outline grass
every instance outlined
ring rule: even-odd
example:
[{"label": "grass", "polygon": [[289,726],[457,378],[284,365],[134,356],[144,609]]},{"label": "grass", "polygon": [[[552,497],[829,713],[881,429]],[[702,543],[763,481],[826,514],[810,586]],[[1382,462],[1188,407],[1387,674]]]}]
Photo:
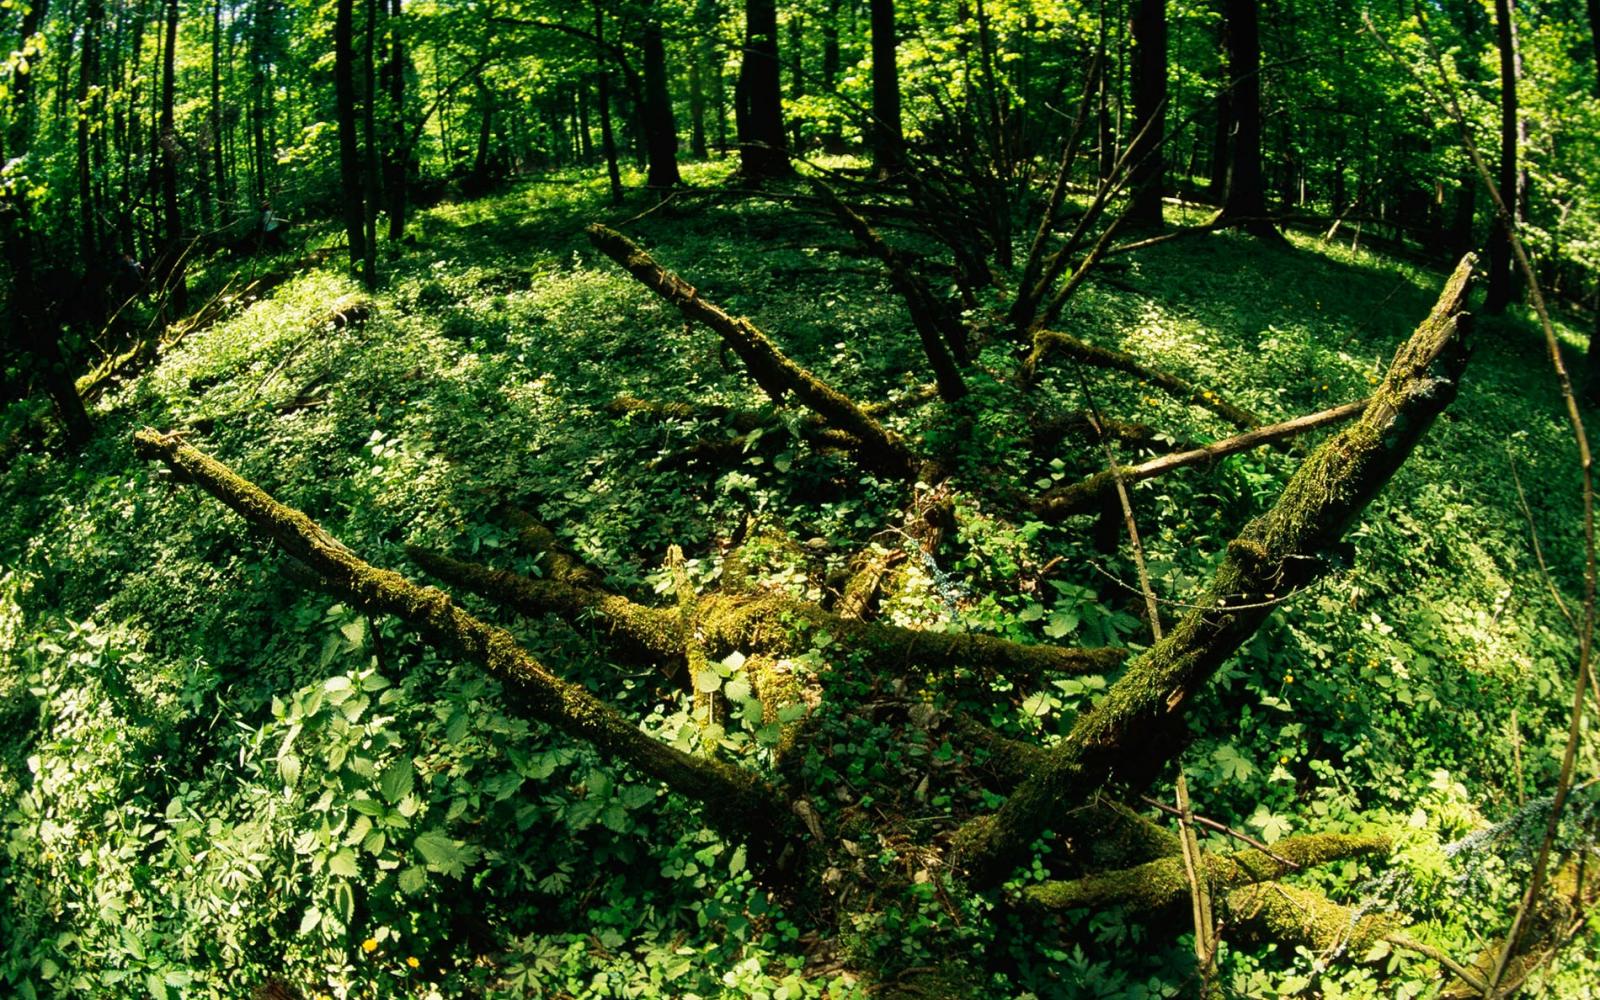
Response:
[{"label": "grass", "polygon": [[[496,687],[384,623],[369,623],[316,593],[215,503],[135,462],[127,441],[139,425],[176,428],[379,565],[406,568],[402,545],[415,541],[526,569],[491,510],[508,500],[531,507],[618,588],[648,597],[673,543],[706,585],[721,571],[725,542],[747,518],[772,537],[767,582],[817,594],[891,517],[897,494],[775,428],[730,468],[664,471],[650,465],[704,434],[734,434],[716,419],[617,419],[603,409],[617,395],[758,409],[762,401],[716,344],[587,247],[581,226],[598,218],[624,230],[729,311],[749,315],[800,361],[859,400],[874,401],[926,380],[913,332],[890,287],[831,226],[758,199],[696,198],[607,209],[603,179],[560,176],[419,216],[416,243],[388,256],[368,320],[336,328],[324,319],[362,294],[336,266],[304,272],[249,309],[188,338],[144,377],[101,400],[97,439],[77,457],[28,451],[0,475],[0,764],[1,981],[24,995],[114,995],[134,983],[156,995],[227,995],[271,975],[339,995],[575,994],[630,988],[667,995],[849,992],[849,975],[957,960],[978,966],[992,995],[1132,995],[1151,979],[1175,988],[1186,976],[1182,941],[1105,914],[1026,928],[976,902],[958,933],[933,904],[863,903],[830,948],[800,914],[772,910],[735,858],[680,806],[504,710]],[[1582,583],[1576,465],[1541,342],[1525,315],[1480,321],[1462,395],[1361,521],[1329,582],[1290,603],[1224,672],[1196,709],[1186,768],[1200,811],[1258,833],[1400,829],[1408,911],[1434,919],[1439,946],[1467,956],[1494,931],[1516,886],[1517,852],[1444,863],[1439,846],[1514,810],[1552,785],[1574,649],[1536,566],[1510,467],[1517,467],[1555,585],[1572,601]],[[1296,233],[1289,250],[1221,233],[1151,247],[1082,291],[1058,326],[1192,379],[1273,420],[1360,397],[1431,303],[1442,274]],[[1028,457],[1016,405],[1077,409],[1087,391],[1102,411],[1196,441],[1228,433],[1219,420],[1112,373],[1051,368],[1029,401],[1011,381],[1008,358],[992,349],[975,381],[979,429],[955,483],[963,527],[944,563],[910,567],[890,617],[1040,640],[1141,642],[1129,561],[1095,553],[1081,521],[1045,528],[1018,514],[1017,497],[1101,465],[1091,449]],[[1191,596],[1227,538],[1276,494],[1297,459],[1270,449],[1139,485],[1133,495],[1159,593],[1176,602]],[[520,621],[488,609],[548,662],[685,741],[682,701],[664,678],[603,661],[586,622]],[[1224,976],[1241,996],[1315,989],[1376,996],[1430,978],[1423,966],[1342,964],[1318,979],[1315,960],[1238,943],[1223,957]],[[996,691],[985,721],[1051,739],[1095,689],[1057,685],[1042,692]],[[407,816],[391,801],[351,840],[366,790],[407,759],[417,768]],[[881,755],[893,737],[867,727],[821,771]],[[952,416],[937,404],[890,418],[911,436],[945,433]],[[1349,865],[1319,878],[1349,900],[1374,893]],[[1544,988],[1565,996],[1593,967],[1571,958]],[[430,858],[410,846],[430,830],[461,857]],[[706,164],[690,180],[713,184],[727,168]],[[1465,872],[1478,880],[1469,899],[1449,887]],[[946,812],[977,792],[947,788]]]}]

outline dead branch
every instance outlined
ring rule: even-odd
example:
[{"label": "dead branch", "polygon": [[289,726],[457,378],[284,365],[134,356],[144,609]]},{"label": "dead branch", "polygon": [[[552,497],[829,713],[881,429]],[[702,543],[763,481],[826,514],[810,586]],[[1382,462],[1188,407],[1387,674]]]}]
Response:
[{"label": "dead branch", "polygon": [[1369,400],[1363,399],[1290,420],[1258,428],[1190,450],[1169,454],[1132,466],[1120,466],[1093,474],[1077,482],[1053,488],[1038,498],[1033,509],[1044,521],[1055,521],[1071,515],[1097,511],[1103,498],[1115,488],[1117,474],[1126,482],[1139,482],[1179,468],[1210,463],[1224,457],[1288,438],[1352,418],[1366,407]]},{"label": "dead branch", "polygon": [[660,266],[643,249],[624,236],[596,223],[587,229],[591,242],[659,296],[678,306],[685,315],[711,328],[741,358],[752,377],[777,404],[790,392],[831,427],[849,435],[860,443],[854,453],[863,466],[893,479],[914,480],[919,464],[905,443],[847,397],[787,357],[750,320],[733,317],[700,296],[694,287]]},{"label": "dead branch", "polygon": [[143,458],[162,461],[178,475],[215,497],[319,576],[326,588],[369,615],[392,615],[435,641],[464,655],[500,679],[515,702],[531,716],[589,744],[620,763],[630,765],[705,807],[708,818],[726,833],[773,847],[783,837],[779,818],[788,813],[777,793],[753,773],[715,760],[693,757],[644,733],[635,723],[579,686],[556,677],[517,644],[510,634],[465,612],[443,591],[414,584],[397,573],[367,564],[300,511],[284,505],[218,461],[185,443],[180,436],[145,428],[134,435],[134,451]]},{"label": "dead branch", "polygon": [[1317,556],[1333,544],[1412,451],[1439,412],[1453,399],[1466,358],[1463,340],[1469,322],[1464,309],[1475,259],[1469,254],[1451,276],[1431,313],[1398,352],[1386,376],[1360,417],[1310,456],[1287,485],[1272,509],[1248,525],[1232,543],[1207,592],[1163,640],[1128,668],[1104,699],[1079,717],[1071,733],[1052,750],[1046,766],[1018,788],[997,814],[972,820],[959,830],[951,847],[980,884],[997,882],[1067,802],[1083,799],[1110,779],[1125,780],[1137,789],[1184,745],[1183,721],[1189,702],[1222,662],[1250,637],[1273,609],[1259,599],[1269,593],[1288,593],[1310,584],[1325,570]]},{"label": "dead branch", "polygon": [[[798,655],[811,648],[817,636],[824,633],[841,646],[869,653],[885,669],[901,667],[943,672],[966,667],[982,673],[1001,673],[1021,684],[1054,675],[1104,672],[1117,666],[1127,653],[1115,648],[1078,649],[1048,645],[1025,645],[989,635],[933,632],[851,620],[826,612],[814,604],[778,595],[703,594],[698,603],[701,638],[709,658],[722,658],[733,652],[779,656]],[[407,552],[429,573],[527,615],[559,614],[575,621],[587,617],[604,626],[607,640],[623,652],[648,661],[679,660],[684,656],[684,637],[676,610],[647,607],[613,594],[549,580],[536,580],[412,547]]]},{"label": "dead branch", "polygon": [[[1097,908],[1119,905],[1142,911],[1155,911],[1179,904],[1190,893],[1182,852],[1131,868],[1092,875],[1074,881],[1041,883],[1024,889],[1021,898],[1033,905],[1048,909]],[[1288,838],[1273,845],[1278,858],[1252,848],[1221,855],[1201,851],[1197,874],[1212,891],[1223,893],[1247,885],[1278,879],[1289,873],[1347,858],[1387,853],[1392,843],[1389,837],[1315,834]]]},{"label": "dead branch", "polygon": [[1132,356],[1123,352],[1097,346],[1070,335],[1048,331],[1040,331],[1035,335],[1033,349],[1023,365],[1023,379],[1030,381],[1036,376],[1038,366],[1051,352],[1059,352],[1080,363],[1124,372],[1149,382],[1180,401],[1205,408],[1244,430],[1260,426],[1259,417],[1224,400],[1215,392],[1203,389],[1170,373],[1144,365]]}]

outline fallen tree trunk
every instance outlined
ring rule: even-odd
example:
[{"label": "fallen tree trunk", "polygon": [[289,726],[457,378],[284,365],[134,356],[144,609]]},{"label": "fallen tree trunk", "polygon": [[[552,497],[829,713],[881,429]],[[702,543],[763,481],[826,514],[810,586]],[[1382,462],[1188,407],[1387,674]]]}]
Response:
[{"label": "fallen tree trunk", "polygon": [[134,448],[142,458],[158,460],[229,507],[320,576],[326,589],[370,615],[389,614],[486,668],[506,685],[507,693],[533,717],[591,745],[617,762],[630,765],[704,806],[707,818],[723,833],[773,848],[785,837],[781,819],[788,813],[777,793],[754,773],[718,761],[691,756],[642,732],[637,725],[581,687],[556,677],[517,644],[510,634],[467,613],[439,589],[416,585],[395,572],[370,566],[299,511],[281,503],[216,460],[185,443],[180,437],[146,428],[134,434]]},{"label": "fallen tree trunk", "polygon": [[[885,663],[938,671],[968,667],[985,674],[999,673],[1018,683],[1030,683],[1046,676],[1104,672],[1120,665],[1126,651],[1115,648],[1080,649],[1047,645],[1028,645],[982,634],[933,632],[849,619],[826,612],[812,603],[775,595],[755,596],[712,594],[700,596],[697,607],[699,635],[707,656],[716,660],[734,652],[787,656],[805,653],[822,633],[846,648],[864,651]],[[575,620],[587,616],[602,624],[610,642],[637,658],[656,661],[681,659],[685,654],[685,638],[677,609],[647,607],[613,594],[549,580],[536,580],[412,547],[408,554],[429,573],[528,615],[556,613]]]},{"label": "fallen tree trunk", "polygon": [[[1041,883],[1022,890],[1022,899],[1029,904],[1047,909],[1096,908],[1119,905],[1152,912],[1177,904],[1189,897],[1190,889],[1182,857],[1174,855],[1126,869],[1090,875],[1074,881]],[[1222,855],[1202,852],[1199,874],[1215,892],[1225,892],[1248,885],[1278,879],[1292,872],[1351,857],[1385,853],[1391,848],[1391,838],[1379,836],[1365,837],[1336,834],[1313,834],[1288,838],[1273,845],[1271,854],[1253,848]]]},{"label": "fallen tree trunk", "polygon": [[1129,354],[1094,345],[1075,337],[1057,332],[1041,330],[1035,334],[1033,348],[1023,366],[1024,380],[1032,381],[1036,376],[1038,366],[1051,352],[1059,352],[1080,363],[1124,372],[1149,382],[1180,401],[1205,408],[1242,429],[1253,429],[1262,423],[1256,415],[1230,403],[1211,390],[1206,390],[1167,372],[1144,365]]},{"label": "fallen tree trunk", "polygon": [[1370,400],[1364,399],[1253,430],[1196,448],[1162,456],[1134,466],[1121,466],[1114,472],[1108,468],[1077,482],[1053,488],[1040,496],[1034,503],[1034,510],[1044,521],[1055,521],[1071,515],[1098,511],[1104,497],[1114,490],[1118,473],[1126,484],[1153,478],[1175,469],[1206,463],[1266,444],[1278,442],[1315,429],[1350,419],[1364,410]]},{"label": "fallen tree trunk", "polygon": [[997,813],[971,820],[957,831],[951,846],[956,860],[982,885],[1000,881],[1066,804],[1082,800],[1111,780],[1142,786],[1182,748],[1186,710],[1198,690],[1271,613],[1276,598],[1309,586],[1324,570],[1317,555],[1332,546],[1398,468],[1454,395],[1466,357],[1463,341],[1469,321],[1464,309],[1475,259],[1468,254],[1449,279],[1431,313],[1397,353],[1386,376],[1358,420],[1325,443],[1304,462],[1270,510],[1250,523],[1230,544],[1208,590],[1169,633],[1131,666],[1098,704],[1079,717],[1069,735],[1052,750],[1044,767],[1020,785]]},{"label": "fallen tree trunk", "polygon": [[905,443],[850,399],[783,354],[765,334],[746,319],[734,317],[699,295],[695,288],[658,264],[647,252],[626,237],[597,223],[586,229],[591,242],[659,296],[676,305],[688,317],[708,326],[742,359],[753,378],[777,405],[790,392],[832,428],[846,433],[859,443],[854,453],[864,466],[889,478],[913,481],[920,465]]}]

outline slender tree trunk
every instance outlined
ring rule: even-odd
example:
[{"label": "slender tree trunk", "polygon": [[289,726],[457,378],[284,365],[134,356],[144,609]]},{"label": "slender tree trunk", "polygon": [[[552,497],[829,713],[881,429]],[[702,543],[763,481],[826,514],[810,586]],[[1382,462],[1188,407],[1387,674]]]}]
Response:
[{"label": "slender tree trunk", "polygon": [[1226,0],[1226,30],[1231,97],[1232,141],[1224,205],[1218,221],[1237,226],[1254,235],[1275,239],[1282,238],[1265,218],[1267,214],[1261,151],[1261,102],[1258,0]]},{"label": "slender tree trunk", "polygon": [[356,116],[355,62],[353,24],[354,0],[336,0],[334,39],[335,48],[334,75],[340,154],[340,173],[345,227],[349,245],[349,257],[352,268],[362,268],[366,257],[364,217],[365,205],[362,189],[362,165]]},{"label": "slender tree trunk", "polygon": [[1131,154],[1132,188],[1127,224],[1158,228],[1162,225],[1163,163],[1164,129],[1168,74],[1166,0],[1138,0],[1133,22],[1135,119],[1133,129],[1136,140]]},{"label": "slender tree trunk", "polygon": [[227,221],[227,206],[231,200],[224,158],[224,122],[221,97],[222,35],[222,0],[214,0],[212,14],[210,83],[210,107],[208,111],[208,120],[211,131],[211,167],[213,179],[214,213],[220,224]]},{"label": "slender tree trunk", "polygon": [[676,159],[678,141],[671,98],[668,85],[662,29],[653,12],[644,27],[642,41],[644,68],[644,106],[643,110],[648,159],[647,187],[664,191],[681,183]]},{"label": "slender tree trunk", "polygon": [[[1519,137],[1522,130],[1518,104],[1517,86],[1521,71],[1521,65],[1512,0],[1495,0],[1497,40],[1500,58],[1501,102],[1501,156],[1498,183],[1513,224],[1522,217],[1524,199],[1518,164]],[[1485,312],[1492,315],[1502,313],[1511,300],[1515,283],[1509,233],[1506,223],[1497,216],[1492,227],[1488,251],[1488,277],[1484,305]]]},{"label": "slender tree trunk", "polygon": [[[9,156],[17,156],[28,147],[33,127],[34,116],[31,98],[35,73],[14,75],[11,79],[11,121],[0,124],[0,138],[4,138],[5,150]],[[34,0],[26,9],[21,21],[19,36],[19,50],[41,30],[47,8],[47,0]],[[31,57],[37,58],[39,53],[30,48]]]},{"label": "slender tree trunk", "polygon": [[[835,94],[840,71],[839,21],[841,0],[829,0],[821,30],[823,42],[821,81],[824,92],[831,97]],[[827,127],[821,139],[822,147],[825,152],[836,155],[845,151],[844,142],[837,115],[829,114]]]},{"label": "slender tree trunk", "polygon": [[894,0],[871,0],[870,21],[872,64],[872,120],[868,138],[875,171],[882,178],[898,172],[902,165],[903,141]]},{"label": "slender tree trunk", "polygon": [[100,226],[100,207],[95,195],[94,143],[91,131],[103,118],[104,101],[97,86],[100,82],[100,42],[105,29],[105,8],[103,0],[88,0],[84,14],[76,97],[77,113],[76,144],[82,266],[88,278],[84,283],[84,310],[96,327],[103,321],[106,312],[103,291],[104,284],[96,276],[104,273],[105,253]]},{"label": "slender tree trunk", "polygon": [[160,143],[161,180],[164,218],[164,242],[163,261],[160,270],[160,284],[164,291],[164,310],[169,320],[187,311],[187,291],[183,260],[184,251],[181,213],[179,204],[177,159],[179,151],[174,115],[175,87],[175,53],[180,10],[179,0],[167,0],[166,31],[163,55]]},{"label": "slender tree trunk", "polygon": [[388,0],[366,0],[364,41],[362,53],[363,205],[363,239],[362,282],[369,289],[376,287],[376,217],[381,198],[379,154],[377,142],[377,108],[376,49],[377,27],[380,12]]},{"label": "slender tree trunk", "polygon": [[408,193],[407,188],[414,155],[407,137],[405,114],[405,80],[408,61],[401,29],[402,0],[391,0],[388,22],[390,31],[390,49],[385,81],[388,98],[390,121],[389,155],[384,186],[388,218],[388,239],[394,242],[404,237]]},{"label": "slender tree trunk", "polygon": [[691,155],[697,159],[706,159],[708,155],[706,124],[706,78],[713,57],[712,38],[715,22],[715,18],[706,0],[701,0],[695,8],[695,42],[691,45],[689,67],[690,141]]},{"label": "slender tree trunk", "polygon": [[781,86],[777,39],[777,15],[776,0],[745,0],[746,30],[740,77],[740,102],[744,110],[739,135],[741,150],[741,172],[747,179],[756,180],[787,175],[793,171],[788,159],[781,104]]},{"label": "slender tree trunk", "polygon": [[[787,45],[789,65],[790,90],[789,95],[791,100],[799,100],[805,94],[803,59],[803,16],[797,12],[792,12],[788,22],[788,36]],[[789,122],[791,148],[798,151],[802,145],[802,123],[799,117],[792,117]]]}]

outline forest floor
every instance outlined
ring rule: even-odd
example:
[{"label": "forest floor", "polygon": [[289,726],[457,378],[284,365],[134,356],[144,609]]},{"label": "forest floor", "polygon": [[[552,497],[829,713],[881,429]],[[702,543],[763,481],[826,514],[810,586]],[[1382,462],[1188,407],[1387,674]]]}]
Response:
[{"label": "forest floor", "polygon": [[[823,599],[856,552],[883,534],[902,498],[804,439],[796,415],[780,413],[719,462],[674,462],[696,440],[740,434],[717,415],[650,419],[607,409],[618,396],[756,411],[764,400],[716,343],[587,245],[585,223],[615,225],[731,313],[748,315],[797,359],[864,403],[897,398],[927,380],[917,339],[886,279],[835,226],[765,199],[689,193],[659,208],[606,206],[603,181],[566,175],[419,214],[414,247],[386,248],[384,288],[368,296],[332,260],[177,345],[148,372],[99,400],[97,438],[79,455],[24,451],[0,475],[0,993],[27,995],[230,995],[271,975],[317,996],[839,995],[931,965],[962,963],[996,996],[1176,996],[1194,969],[1183,926],[1095,912],[1038,922],[989,900],[858,901],[831,927],[778,907],[692,811],[580,747],[506,712],[494,681],[324,597],[216,503],[135,459],[129,437],[140,426],[179,431],[373,562],[426,580],[403,551],[412,542],[528,571],[496,508],[511,502],[532,511],[617,591],[670,603],[667,547],[681,545],[698,586],[715,587],[735,533],[759,586]],[[1278,612],[1200,699],[1184,764],[1197,811],[1271,842],[1291,832],[1382,830],[1400,839],[1392,858],[1339,864],[1309,876],[1336,897],[1371,908],[1398,905],[1464,962],[1504,929],[1526,831],[1515,822],[1464,851],[1450,844],[1521,812],[1555,785],[1575,647],[1551,591],[1575,607],[1582,592],[1578,468],[1538,330],[1516,313],[1478,322],[1462,393],[1350,534],[1340,571]],[[1184,239],[1119,258],[1074,301],[1059,328],[1190,378],[1271,421],[1362,398],[1434,300],[1444,274],[1350,247],[1347,235],[1331,243],[1293,233],[1286,248],[1227,233]],[[941,560],[906,559],[879,615],[902,624],[1086,645],[1148,643],[1131,560],[1095,551],[1087,517],[1049,526],[1032,521],[1018,498],[1104,467],[1103,453],[1077,442],[1035,462],[1005,357],[986,352],[967,410],[979,431],[961,447],[953,486],[959,527]],[[1299,456],[1267,448],[1137,485],[1132,495],[1157,594],[1180,605],[1199,590],[1228,539],[1282,487]],[[842,812],[874,809],[860,779],[901,780],[905,828],[934,827],[992,796],[938,770],[948,744],[918,745],[873,712],[905,691],[848,687],[830,758],[808,763]],[[1231,941],[1220,962],[1228,995],[1419,995],[1439,980],[1416,956],[1323,956]],[[686,696],[656,672],[606,663],[585,622],[519,619],[469,599],[558,671],[637,711],[651,731],[693,745]],[[1102,413],[1155,426],[1162,435],[1122,461],[1233,433],[1218,419],[1114,372],[1058,366],[1027,405]],[[1106,681],[1089,676],[945,707],[1042,743],[1059,735]],[[719,741],[727,755],[765,760],[772,737],[760,717],[730,720]],[[885,418],[911,438],[949,433],[950,414],[936,401]],[[1542,988],[1569,997],[1596,980],[1594,960],[1568,953]],[[1530,518],[1550,569],[1547,583],[1530,548]],[[690,179],[714,185],[727,168],[708,164]],[[894,845],[867,845],[866,856],[890,865]],[[1559,328],[1575,358],[1583,338]]]}]

